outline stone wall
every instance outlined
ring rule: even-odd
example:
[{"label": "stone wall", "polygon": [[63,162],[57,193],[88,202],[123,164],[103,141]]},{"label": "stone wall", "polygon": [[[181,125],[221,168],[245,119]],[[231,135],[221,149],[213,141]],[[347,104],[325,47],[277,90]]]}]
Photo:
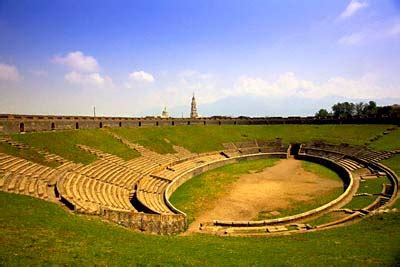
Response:
[{"label": "stone wall", "polygon": [[169,118],[147,117],[143,118],[125,117],[101,117],[79,116],[62,116],[28,115],[6,114],[0,114],[0,132],[10,133],[40,131],[82,129],[112,127],[133,127],[156,126],[197,125],[251,125],[286,124],[348,124],[352,123],[357,124],[400,124],[399,118],[368,118],[334,119],[336,118],[321,119],[314,117],[289,117],[285,118],[279,117],[269,117],[247,118],[242,117],[236,118],[225,117],[219,118],[212,117],[204,118]]},{"label": "stone wall", "polygon": [[118,224],[131,229],[138,230],[145,232],[152,233],[167,235],[173,234],[177,234],[183,232],[186,228],[186,220],[185,216],[179,214],[173,215],[163,215],[140,213],[127,212],[110,210],[106,209],[101,209],[101,217]]}]

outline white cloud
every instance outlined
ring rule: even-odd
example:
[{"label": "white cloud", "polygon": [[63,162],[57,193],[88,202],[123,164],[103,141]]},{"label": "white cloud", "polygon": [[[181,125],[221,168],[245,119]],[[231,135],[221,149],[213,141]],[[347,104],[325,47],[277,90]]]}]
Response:
[{"label": "white cloud", "polygon": [[342,19],[346,19],[352,16],[357,12],[362,9],[368,7],[368,3],[362,1],[356,0],[352,0],[348,5],[344,11],[340,14],[339,18]]},{"label": "white cloud", "polygon": [[400,97],[400,85],[382,85],[381,80],[378,76],[371,74],[366,74],[357,80],[353,79],[348,79],[341,77],[334,77],[324,82],[317,83],[299,78],[292,72],[288,72],[279,75],[273,79],[266,79],[255,77],[243,76],[239,78],[234,86],[234,90],[230,92],[230,95],[252,95],[264,97],[301,97],[315,99],[332,96],[338,96],[355,99],[379,99],[387,97]]},{"label": "white cloud", "polygon": [[99,65],[97,61],[94,57],[84,55],[81,51],[74,51],[76,52],[72,52],[68,53],[65,57],[57,56],[53,57],[51,61],[54,63],[68,66],[71,70],[80,72],[89,73],[94,73],[99,72]]},{"label": "white cloud", "polygon": [[343,45],[351,46],[352,45],[356,45],[362,43],[365,38],[364,34],[360,33],[353,33],[353,34],[342,36],[337,42],[338,44]]},{"label": "white cloud", "polygon": [[144,82],[148,82],[150,83],[155,81],[155,80],[152,74],[142,71],[137,71],[129,74],[129,77],[131,80]]},{"label": "white cloud", "polygon": [[92,73],[84,74],[77,72],[73,71],[73,72],[68,73],[64,76],[65,80],[69,82],[69,83],[81,85],[86,86],[93,86],[98,87],[113,86],[112,79],[108,76],[102,76],[98,73]]},{"label": "white cloud", "polygon": [[0,63],[0,80],[7,81],[16,81],[20,79],[20,75],[16,67],[15,66],[2,63]]}]

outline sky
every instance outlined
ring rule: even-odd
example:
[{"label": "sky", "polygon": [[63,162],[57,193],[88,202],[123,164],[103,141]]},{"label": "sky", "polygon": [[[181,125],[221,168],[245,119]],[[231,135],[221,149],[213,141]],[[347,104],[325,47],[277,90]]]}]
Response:
[{"label": "sky", "polygon": [[189,116],[191,96],[195,93],[199,115],[252,116],[269,116],[312,115],[321,108],[330,109],[335,102],[350,101],[357,102],[374,100],[380,105],[400,104],[400,0],[339,0],[331,1],[309,0],[216,1],[210,0],[108,1],[0,0],[0,113],[39,114],[92,115],[94,105],[98,116],[135,116],[160,115],[165,106],[173,117]]}]

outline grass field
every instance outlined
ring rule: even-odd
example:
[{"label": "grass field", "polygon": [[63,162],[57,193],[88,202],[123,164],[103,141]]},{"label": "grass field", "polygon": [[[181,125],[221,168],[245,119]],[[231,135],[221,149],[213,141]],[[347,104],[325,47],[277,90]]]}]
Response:
[{"label": "grass field", "polygon": [[[311,140],[324,140],[328,142],[337,143],[345,142],[356,145],[362,145],[392,126],[388,125],[251,125],[234,125],[210,126],[177,126],[155,127],[129,128],[95,129],[35,133],[19,134],[13,134],[11,138],[62,156],[75,162],[88,163],[95,160],[95,156],[80,150],[75,144],[84,144],[121,157],[125,159],[129,159],[138,155],[135,151],[130,150],[125,146],[109,135],[106,131],[112,131],[133,142],[141,144],[160,153],[173,153],[172,144],[182,146],[193,152],[205,152],[223,149],[222,143],[259,139],[264,140],[273,140],[281,137],[285,143],[296,142],[307,142]],[[392,142],[399,130],[386,136],[371,144],[374,148],[381,149],[400,149],[400,142]]]},{"label": "grass field", "polygon": [[294,266],[392,266],[399,262],[400,228],[400,214],[387,214],[383,216],[374,216],[352,226],[319,232],[282,237],[264,238],[228,238],[197,234],[189,236],[153,236],[134,232],[109,223],[103,222],[96,218],[74,215],[54,204],[24,196],[5,193],[0,193],[0,223],[2,230],[0,234],[0,263],[4,266],[49,265],[98,265],[102,266],[151,265],[172,265],[177,266],[188,265],[207,266],[211,265]]}]

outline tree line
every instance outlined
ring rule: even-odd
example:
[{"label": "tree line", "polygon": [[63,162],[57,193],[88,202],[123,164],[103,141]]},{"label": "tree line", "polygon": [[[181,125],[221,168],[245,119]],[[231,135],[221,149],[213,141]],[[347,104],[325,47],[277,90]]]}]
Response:
[{"label": "tree line", "polygon": [[362,117],[400,117],[400,105],[384,106],[377,106],[376,102],[370,101],[367,103],[361,102],[357,103],[347,102],[341,102],[337,103],[332,106],[332,110],[329,112],[325,109],[320,109],[315,115],[316,117],[323,118],[331,117],[340,118],[350,118],[355,116]]}]

